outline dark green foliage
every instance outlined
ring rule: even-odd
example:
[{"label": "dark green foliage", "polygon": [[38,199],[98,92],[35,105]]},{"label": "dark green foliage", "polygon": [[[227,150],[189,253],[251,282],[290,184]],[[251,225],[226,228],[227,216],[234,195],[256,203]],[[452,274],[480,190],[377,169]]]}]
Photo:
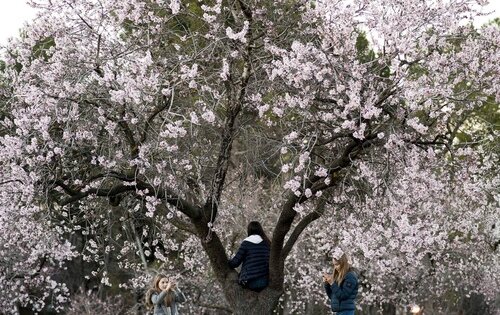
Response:
[{"label": "dark green foliage", "polygon": [[357,59],[362,63],[372,63],[372,71],[380,76],[380,77],[387,78],[390,76],[390,64],[386,64],[383,58],[383,54],[378,55],[370,48],[370,44],[367,38],[365,32],[360,32],[357,37],[356,42]]},{"label": "dark green foliage", "polygon": [[37,59],[41,58],[46,61],[50,59],[49,49],[53,47],[56,45],[53,37],[46,37],[38,42],[33,48],[32,53],[33,55],[33,59]]},{"label": "dark green foliage", "polygon": [[357,56],[358,60],[362,63],[364,63],[372,61],[376,58],[376,56],[373,50],[369,48],[369,43],[364,32],[360,32],[356,40],[356,44]]}]

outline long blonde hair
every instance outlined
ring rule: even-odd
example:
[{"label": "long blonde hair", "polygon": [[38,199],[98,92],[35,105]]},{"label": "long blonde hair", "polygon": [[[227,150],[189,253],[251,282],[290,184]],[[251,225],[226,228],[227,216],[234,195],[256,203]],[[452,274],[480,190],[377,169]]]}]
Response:
[{"label": "long blonde hair", "polygon": [[[162,291],[159,287],[159,283],[161,279],[165,278],[169,278],[166,275],[162,274],[157,274],[154,278],[149,289],[146,293],[145,298],[145,302],[146,306],[149,310],[153,308],[152,296],[155,292],[157,294]],[[165,296],[163,302],[164,306],[170,307],[174,299],[174,293],[170,290]]]},{"label": "long blonde hair", "polygon": [[340,265],[338,271],[335,267],[335,264],[333,267],[333,281],[337,282],[338,285],[340,285],[349,271],[350,267],[347,256],[345,253],[338,259],[335,259],[338,263]]}]

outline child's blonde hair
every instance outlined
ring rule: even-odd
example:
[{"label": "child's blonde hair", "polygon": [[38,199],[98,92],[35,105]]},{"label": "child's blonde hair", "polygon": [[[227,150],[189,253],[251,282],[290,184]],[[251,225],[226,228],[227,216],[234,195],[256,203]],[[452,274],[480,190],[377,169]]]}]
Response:
[{"label": "child's blonde hair", "polygon": [[[162,274],[157,274],[154,278],[151,284],[151,286],[146,293],[145,298],[145,304],[148,309],[152,309],[153,308],[152,295],[155,293],[159,294],[162,290],[159,287],[159,283],[161,279],[165,278],[169,278],[166,275]],[[163,304],[168,307],[171,306],[172,303],[174,299],[174,293],[171,291],[166,294],[164,299]]]}]

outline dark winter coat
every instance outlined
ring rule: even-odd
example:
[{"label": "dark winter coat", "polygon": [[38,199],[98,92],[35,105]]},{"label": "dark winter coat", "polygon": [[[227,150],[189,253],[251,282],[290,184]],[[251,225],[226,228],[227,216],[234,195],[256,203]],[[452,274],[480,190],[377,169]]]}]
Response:
[{"label": "dark winter coat", "polygon": [[236,254],[229,262],[230,268],[235,268],[242,264],[241,271],[239,277],[239,283],[245,284],[247,281],[259,278],[268,278],[269,272],[269,266],[270,246],[258,235],[251,235],[244,240],[240,246]]},{"label": "dark winter coat", "polygon": [[333,312],[347,311],[351,310],[355,310],[355,301],[358,291],[358,281],[357,276],[354,271],[349,271],[346,275],[340,286],[335,282],[331,285],[325,282],[325,289],[326,293],[331,300],[331,308]]}]

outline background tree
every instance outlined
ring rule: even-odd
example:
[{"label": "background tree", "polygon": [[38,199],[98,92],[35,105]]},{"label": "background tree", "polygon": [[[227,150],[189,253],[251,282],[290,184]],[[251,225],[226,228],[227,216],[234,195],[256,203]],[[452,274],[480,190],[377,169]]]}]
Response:
[{"label": "background tree", "polygon": [[[2,137],[2,176],[14,180],[27,176],[26,200],[62,239],[70,240],[79,252],[79,265],[93,268],[82,280],[88,289],[95,287],[98,292],[144,287],[149,268],[162,268],[195,276],[187,282],[209,284],[208,277],[216,278],[215,293],[222,292],[228,304],[214,305],[213,296],[196,298],[189,308],[209,306],[242,314],[271,313],[282,296],[299,310],[310,296],[319,301],[319,270],[328,264],[327,252],[334,246],[344,246],[362,269],[364,304],[391,302],[401,304],[431,297],[425,288],[433,287],[432,297],[443,297],[452,287],[480,293],[494,299],[498,292],[498,253],[492,231],[498,204],[494,189],[498,187],[497,154],[494,139],[478,135],[480,144],[456,140],[476,123],[468,117],[498,103],[498,27],[492,25],[478,31],[459,22],[473,15],[472,1],[461,0],[450,3],[383,1],[330,2],[270,1],[93,1],[41,1],[41,14],[26,30],[26,35],[10,46],[6,61],[7,97],[12,107],[1,123],[8,134]],[[245,221],[259,217],[272,236],[269,288],[258,294],[242,290],[236,282],[236,272],[227,267],[228,252],[243,238]],[[2,185],[3,207],[8,207],[11,185]],[[473,284],[487,279],[492,284],[479,288]],[[60,260],[71,257],[69,249],[65,248]],[[12,309],[12,299],[6,299],[3,308]],[[27,305],[36,300],[17,299]],[[43,291],[58,293],[50,287]]]}]

